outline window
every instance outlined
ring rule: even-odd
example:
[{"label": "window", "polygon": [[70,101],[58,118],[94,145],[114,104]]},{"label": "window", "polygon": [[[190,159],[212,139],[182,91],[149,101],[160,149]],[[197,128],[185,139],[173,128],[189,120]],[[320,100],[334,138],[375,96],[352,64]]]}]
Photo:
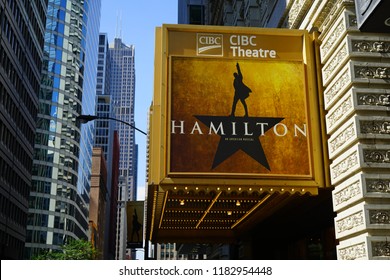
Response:
[{"label": "window", "polygon": [[203,15],[204,11],[204,7],[201,5],[189,5],[189,24],[203,24],[204,19]]}]

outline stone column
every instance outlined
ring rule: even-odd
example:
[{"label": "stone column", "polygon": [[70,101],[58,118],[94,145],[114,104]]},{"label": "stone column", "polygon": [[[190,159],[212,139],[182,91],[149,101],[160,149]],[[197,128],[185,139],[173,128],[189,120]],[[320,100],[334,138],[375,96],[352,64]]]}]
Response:
[{"label": "stone column", "polygon": [[363,33],[358,30],[356,21],[354,1],[350,0],[329,1],[322,7],[323,11],[318,14],[321,45],[320,49],[324,90],[323,95],[326,114],[326,130],[328,137],[331,183],[334,187],[333,196],[334,211],[336,212],[335,225],[336,237],[339,241],[337,248],[337,256],[339,260],[362,259],[390,259],[390,34]]}]

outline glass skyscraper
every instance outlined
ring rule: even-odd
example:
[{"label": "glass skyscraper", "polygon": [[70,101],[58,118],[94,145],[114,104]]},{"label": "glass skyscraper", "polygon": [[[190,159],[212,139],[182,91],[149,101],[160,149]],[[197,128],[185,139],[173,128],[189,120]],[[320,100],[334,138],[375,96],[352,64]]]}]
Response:
[{"label": "glass skyscraper", "polygon": [[[114,105],[116,118],[135,126],[134,118],[135,86],[135,46],[124,44],[120,38],[115,38],[114,43],[110,45],[111,69],[111,75],[110,90]],[[119,133],[120,145],[120,161],[119,165],[120,173],[127,181],[128,187],[128,200],[136,200],[137,194],[137,170],[138,148],[135,142],[135,130],[129,126],[116,121],[116,129]]]},{"label": "glass skyscraper", "polygon": [[42,63],[47,0],[28,1],[0,0],[0,259],[22,259],[26,234],[26,227],[28,208],[28,199],[30,190],[36,120],[38,109],[38,94],[40,86],[40,78]]},{"label": "glass skyscraper", "polygon": [[118,178],[113,178],[113,173],[118,173],[113,170],[114,131],[115,125],[115,121],[107,119],[108,117],[115,118],[115,114],[110,93],[110,77],[111,73],[108,37],[107,33],[100,33],[99,36],[97,73],[96,96],[96,115],[102,119],[95,120],[95,132],[94,139],[95,146],[102,148],[107,164],[107,185],[106,208],[105,239],[103,257],[105,259],[114,259],[115,257],[116,214],[117,210],[117,185],[112,181],[117,182]]},{"label": "glass skyscraper", "polygon": [[91,162],[93,135],[93,122],[81,126],[75,118],[80,114],[94,114],[95,108],[96,70],[101,0],[49,0],[45,36],[44,55],[39,96],[39,104],[32,173],[32,186],[30,195],[26,245],[26,257],[30,258],[42,249],[57,249],[69,239],[88,239],[88,218]]}]

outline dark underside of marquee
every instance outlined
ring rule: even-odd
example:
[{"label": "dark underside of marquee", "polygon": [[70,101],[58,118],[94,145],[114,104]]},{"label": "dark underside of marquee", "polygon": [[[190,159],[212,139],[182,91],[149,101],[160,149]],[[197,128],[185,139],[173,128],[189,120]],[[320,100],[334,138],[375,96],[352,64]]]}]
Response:
[{"label": "dark underside of marquee", "polygon": [[274,217],[283,217],[284,223],[295,220],[300,220],[311,215],[313,211],[322,211],[316,206],[320,205],[319,200],[330,200],[329,190],[326,196],[313,194],[303,189],[289,189],[277,188],[265,189],[237,188],[231,187],[223,189],[219,188],[173,188],[165,189],[158,186],[149,186],[147,198],[147,218],[146,239],[158,243],[180,242],[185,243],[189,242],[216,243],[234,243],[241,236],[266,220],[268,221]]}]

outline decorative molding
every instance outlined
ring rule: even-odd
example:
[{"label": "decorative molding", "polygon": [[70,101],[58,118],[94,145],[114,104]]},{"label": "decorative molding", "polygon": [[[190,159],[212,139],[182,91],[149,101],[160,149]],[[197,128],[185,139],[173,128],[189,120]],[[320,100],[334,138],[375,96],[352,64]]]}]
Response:
[{"label": "decorative molding", "polygon": [[321,14],[315,23],[315,26],[319,27],[319,29],[322,33],[325,30],[330,30],[329,26],[333,21],[334,17],[338,15],[338,11],[339,11],[341,6],[342,8],[346,7],[342,4],[354,5],[354,0],[328,0],[326,6],[323,10]]},{"label": "decorative molding", "polygon": [[339,257],[343,260],[354,260],[356,259],[367,258],[367,252],[366,247],[364,242],[362,243],[356,244],[345,248],[339,249]]},{"label": "decorative molding", "polygon": [[325,99],[326,105],[329,105],[335,98],[343,88],[351,82],[350,68],[348,67],[347,67],[340,76],[335,79],[336,81],[333,85],[328,88],[330,89],[325,92]]},{"label": "decorative molding", "polygon": [[340,39],[346,30],[346,26],[344,20],[341,20],[327,39],[321,46],[320,48],[321,50],[321,60],[324,60],[325,57],[327,57],[330,51],[338,40]]},{"label": "decorative molding", "polygon": [[341,65],[348,55],[348,49],[346,41],[341,48],[337,51],[335,56],[324,66],[322,70],[323,74],[324,84],[326,84],[333,72]]},{"label": "decorative molding", "polygon": [[331,153],[333,153],[345,143],[349,140],[356,136],[355,124],[353,123],[350,124],[350,125],[345,128],[345,130],[344,130],[332,140],[329,143],[330,154]]},{"label": "decorative molding", "polygon": [[310,7],[313,3],[313,0],[295,0],[289,12],[287,20],[288,20],[288,25],[290,29],[298,28],[299,24],[303,21],[303,17],[307,12]]},{"label": "decorative molding", "polygon": [[360,180],[358,180],[353,182],[346,187],[342,189],[342,190],[338,192],[334,192],[334,196],[333,194],[334,200],[335,207],[336,207],[343,203],[347,202],[357,196],[361,194],[361,184]]},{"label": "decorative molding", "polygon": [[390,68],[388,67],[368,66],[361,66],[355,65],[354,69],[355,77],[358,78],[378,79],[386,79],[390,78]]},{"label": "decorative molding", "polygon": [[358,101],[358,105],[362,105],[381,106],[390,106],[390,93],[357,93]]},{"label": "decorative molding", "polygon": [[364,215],[363,211],[362,211],[355,213],[340,220],[336,221],[336,225],[337,233],[341,233],[345,231],[350,230],[354,228],[358,227],[364,224]]},{"label": "decorative molding", "polygon": [[390,42],[382,41],[378,40],[374,41],[362,40],[352,40],[352,50],[356,52],[369,53],[380,53],[378,54],[390,53]]},{"label": "decorative molding", "polygon": [[[320,31],[324,30],[324,25],[323,27],[325,21],[328,23],[330,22],[329,17],[333,16],[335,4],[338,0],[330,0],[326,2],[325,6],[322,10],[315,22],[314,25],[314,26],[318,27]],[[329,20],[326,21],[326,18],[327,19]]]},{"label": "decorative molding", "polygon": [[370,224],[383,224],[387,225],[388,223],[390,226],[390,210],[369,210]]},{"label": "decorative molding", "polygon": [[332,174],[332,179],[336,180],[337,179],[342,175],[347,172],[349,171],[359,163],[358,156],[358,151],[354,151],[353,153],[331,168]]},{"label": "decorative molding", "polygon": [[382,242],[374,242],[374,241],[371,243],[372,247],[372,253],[373,257],[390,257],[390,242],[386,241]]},{"label": "decorative molding", "polygon": [[377,120],[373,120],[369,121],[360,121],[360,129],[361,133],[369,134],[373,134],[380,135],[386,134],[390,135],[390,121],[386,121],[382,120],[381,121]]},{"label": "decorative molding", "polygon": [[364,148],[363,153],[364,162],[371,163],[390,163],[390,150],[383,150],[377,149],[373,150],[369,149],[365,149]]},{"label": "decorative molding", "polygon": [[329,132],[332,128],[333,128],[338,121],[345,117],[350,110],[353,109],[353,102],[351,94],[350,96],[341,103],[333,112],[329,113],[327,117],[326,116],[327,123],[327,127]]},{"label": "decorative molding", "polygon": [[372,179],[366,178],[367,192],[372,193],[376,192],[379,193],[390,194],[390,179]]}]

